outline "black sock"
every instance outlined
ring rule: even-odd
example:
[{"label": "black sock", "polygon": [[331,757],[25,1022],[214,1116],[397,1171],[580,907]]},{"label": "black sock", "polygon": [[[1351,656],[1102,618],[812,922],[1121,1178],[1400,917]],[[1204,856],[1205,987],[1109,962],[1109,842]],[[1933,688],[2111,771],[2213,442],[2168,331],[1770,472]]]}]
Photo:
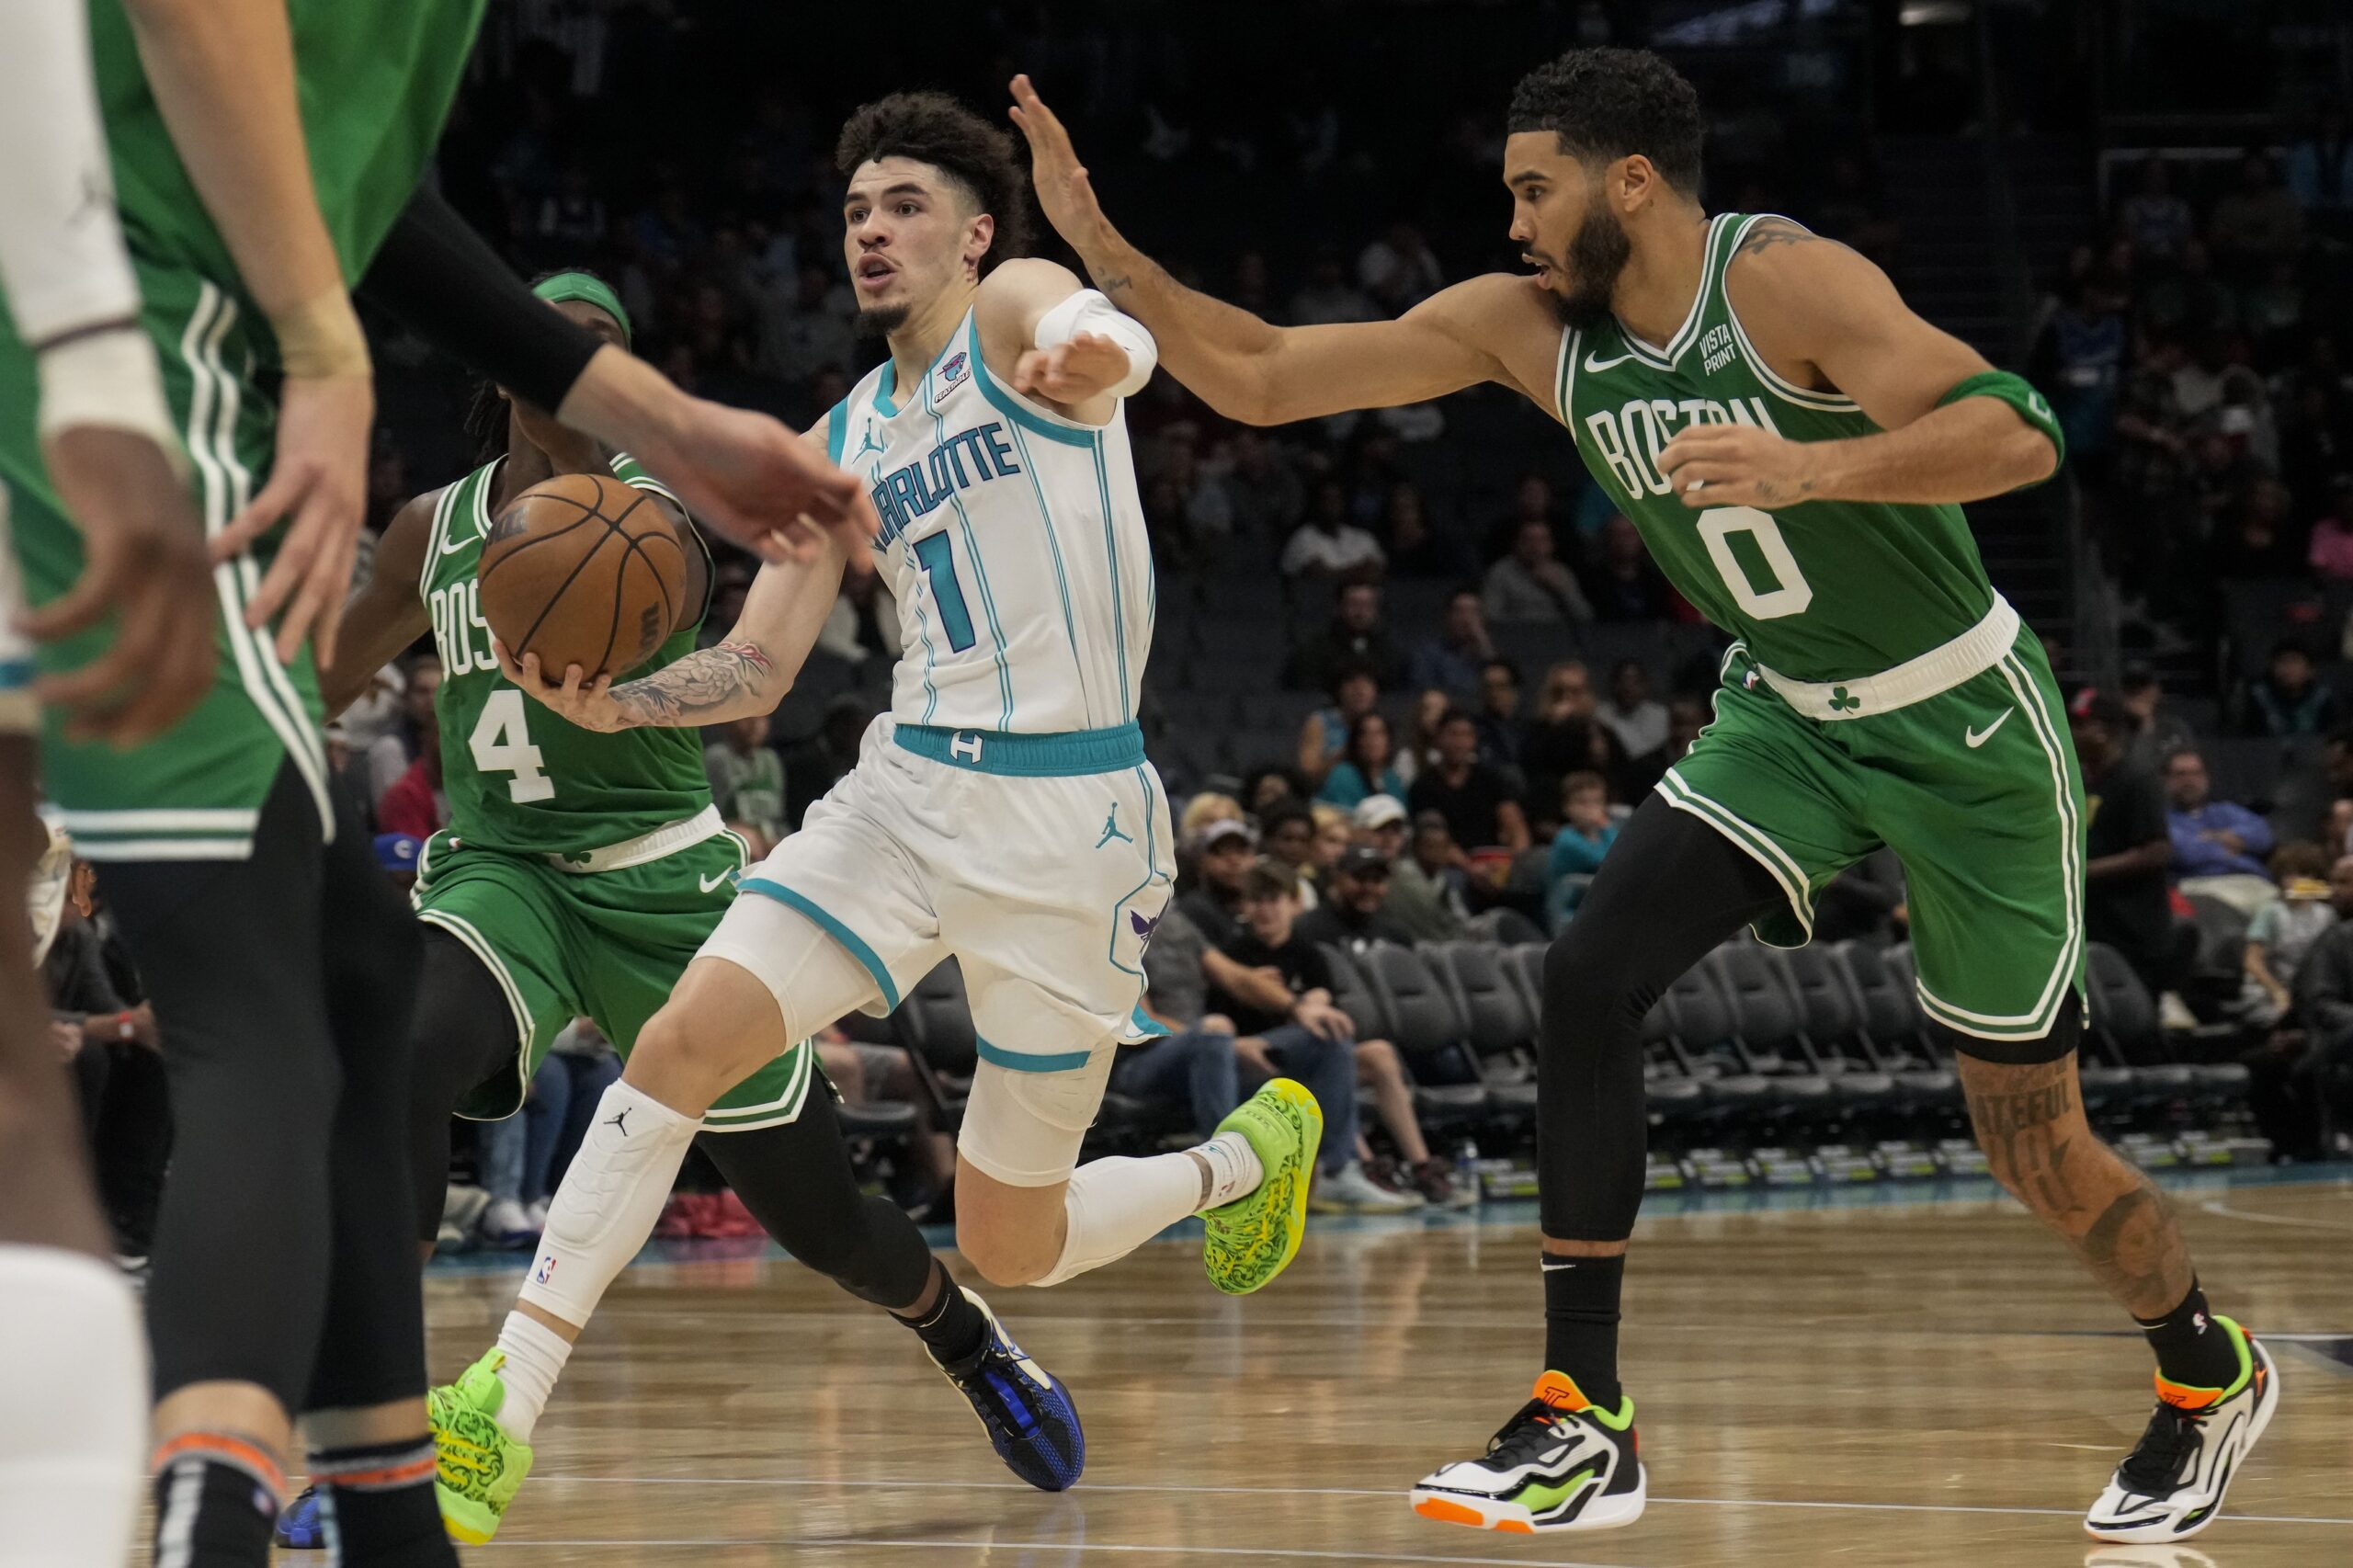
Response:
[{"label": "black sock", "polygon": [[1615,1413],[1623,1398],[1616,1359],[1624,1256],[1558,1257],[1548,1253],[1541,1256],[1546,1301],[1546,1368],[1567,1375],[1593,1404]]},{"label": "black sock", "polygon": [[931,1310],[919,1317],[893,1312],[892,1316],[914,1330],[940,1362],[952,1365],[978,1353],[987,1335],[987,1321],[981,1310],[961,1291],[936,1257],[932,1265],[940,1297]]},{"label": "black sock", "polygon": [[2201,1290],[2194,1278],[2185,1300],[2173,1311],[2155,1320],[2136,1319],[2156,1357],[2161,1376],[2168,1381],[2196,1388],[2228,1389],[2239,1373],[2238,1351],[2234,1336],[2213,1318]]},{"label": "black sock", "polygon": [[313,1452],[311,1463],[324,1534],[335,1551],[329,1568],[454,1568],[459,1561],[448,1539],[434,1492],[435,1445],[429,1433],[396,1441]]},{"label": "black sock", "polygon": [[[158,1452],[153,1480],[155,1561],[169,1561],[195,1568],[265,1568],[269,1562],[272,1530],[283,1488],[283,1477],[267,1455],[247,1441],[224,1434],[197,1433],[173,1439]],[[167,1556],[167,1542],[186,1541],[182,1554]]]}]

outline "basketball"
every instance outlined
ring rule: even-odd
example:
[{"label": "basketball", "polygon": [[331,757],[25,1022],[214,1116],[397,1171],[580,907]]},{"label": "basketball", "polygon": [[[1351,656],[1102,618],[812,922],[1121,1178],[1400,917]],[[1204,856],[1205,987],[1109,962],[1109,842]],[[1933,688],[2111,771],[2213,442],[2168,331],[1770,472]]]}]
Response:
[{"label": "basketball", "polygon": [[578,664],[587,678],[631,670],[652,655],[675,625],[685,597],[685,557],[671,516],[656,495],[604,474],[556,476],[522,493],[495,520],[483,551],[479,574],[481,612],[517,660],[534,653],[546,677],[561,681],[568,665]]}]

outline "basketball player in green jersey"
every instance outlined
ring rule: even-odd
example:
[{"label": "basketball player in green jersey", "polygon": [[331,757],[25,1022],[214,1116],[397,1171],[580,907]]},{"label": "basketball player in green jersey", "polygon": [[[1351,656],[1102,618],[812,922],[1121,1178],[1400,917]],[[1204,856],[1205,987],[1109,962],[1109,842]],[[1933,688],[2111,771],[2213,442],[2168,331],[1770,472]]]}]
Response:
[{"label": "basketball player in green jersey", "polygon": [[[523,492],[558,473],[608,472],[659,499],[687,546],[686,616],[637,675],[650,674],[694,650],[711,585],[710,553],[668,490],[632,460],[508,399],[503,454],[454,483],[414,499],[392,519],[345,616],[336,660],[321,676],[330,713],[347,706],[385,662],[429,630],[442,662],[437,712],[450,821],[420,852],[414,903],[426,927],[409,1095],[410,1159],[418,1234],[428,1253],[443,1206],[452,1112],[487,1120],[513,1115],[557,1033],[575,1016],[589,1015],[624,1057],[732,901],[747,850],[713,805],[699,742],[693,729],[582,730],[525,698],[501,676],[476,596],[480,556],[492,522]],[[859,1191],[813,1047],[803,1040],[722,1097],[706,1117],[708,1153],[764,1226],[791,1255],[914,1327],[1017,1475],[1051,1491],[1067,1484],[1041,1446],[1083,1443],[1074,1416],[1040,1409],[1055,1381],[1020,1369],[1021,1353],[977,1295],[958,1289],[902,1209]],[[529,1437],[555,1378],[495,1347],[454,1385],[433,1391],[430,1411],[440,1451],[437,1492],[448,1530],[461,1542],[489,1541],[533,1462]],[[567,271],[541,280],[533,292],[600,339],[627,347],[630,323],[615,292],[594,275]],[[280,1545],[322,1545],[315,1501],[302,1497],[279,1520]],[[773,651],[797,667],[823,617],[808,616],[802,645]]]},{"label": "basketball player in green jersey", "polygon": [[[482,0],[363,6],[324,0],[92,0],[90,51],[109,165],[80,171],[83,204],[119,210],[166,413],[214,560],[201,594],[218,671],[189,713],[124,754],[56,716],[44,722],[43,773],[87,856],[107,861],[110,900],[171,1032],[176,1169],[160,1223],[147,1305],[154,1369],[158,1561],[205,1568],[266,1562],[294,1412],[301,1410],[347,1562],[383,1568],[452,1561],[432,1494],[419,1301],[402,1124],[415,932],[326,788],[309,639],[331,645],[359,525],[372,395],[368,350],[347,291],[356,283],[414,328],[569,422],[657,460],[714,525],[779,558],[814,551],[813,533],[870,525],[862,487],[813,457],[772,419],[689,399],[644,365],[545,311],[419,180],[472,44]],[[0,465],[28,598],[65,606],[40,658],[44,675],[106,710],[121,671],[115,654],[146,630],[123,627],[102,533],[86,548],[40,450],[34,347],[0,326]]]},{"label": "basketball player in green jersey", "polygon": [[1745,925],[1781,945],[1805,941],[1818,890],[1843,867],[1884,843],[1905,863],[1920,1000],[1929,1025],[1955,1052],[1978,1137],[1999,1180],[2064,1241],[2146,1331],[2158,1362],[2155,1416],[2086,1521],[2103,1540],[2170,1541],[2205,1528],[2278,1398],[2269,1358],[2235,1323],[2209,1313],[2174,1216],[2147,1179],[2100,1142],[2085,1121],[2074,1057],[2082,1025],[2084,798],[2052,676],[2038,642],[1988,581],[1959,505],[2048,479],[2062,457],[2057,428],[2041,397],[1912,313],[1870,262],[1778,216],[1704,213],[1699,199],[1703,117],[1689,84],[1647,51],[1575,50],[1524,77],[1512,97],[1503,171],[1517,242],[1534,274],[1480,276],[1438,292],[1397,321],[1280,329],[1181,287],[1121,237],[1102,213],[1065,133],[1023,77],[1012,85],[1042,208],[1108,297],[1155,334],[1165,367],[1223,415],[1263,425],[1414,402],[1488,381],[1518,391],[1561,421],[1603,493],[1632,519],[1674,585],[1735,640],[1724,661],[1714,722],[1637,811],[1545,966],[1539,1131],[1548,1351],[1535,1393],[1478,1456],[1440,1469],[1414,1490],[1415,1510],[1438,1520],[1518,1531],[1607,1528],[1637,1518],[1647,1492],[1616,1363],[1619,1282],[1644,1177],[1642,1018],[1677,975]]}]

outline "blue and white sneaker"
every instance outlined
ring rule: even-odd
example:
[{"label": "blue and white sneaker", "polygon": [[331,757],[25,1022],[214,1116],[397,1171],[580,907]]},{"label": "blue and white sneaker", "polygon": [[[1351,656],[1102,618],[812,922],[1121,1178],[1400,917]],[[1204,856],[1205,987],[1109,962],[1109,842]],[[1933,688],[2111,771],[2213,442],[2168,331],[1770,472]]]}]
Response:
[{"label": "blue and white sneaker", "polygon": [[972,1404],[999,1458],[1023,1481],[1039,1489],[1055,1493],[1070,1488],[1085,1468],[1086,1442],[1079,1417],[1068,1392],[1061,1381],[1027,1356],[976,1292],[961,1291],[988,1321],[988,1334],[980,1349],[954,1364],[933,1360]]},{"label": "blue and white sneaker", "polygon": [[306,1487],[283,1507],[275,1524],[273,1537],[276,1545],[282,1549],[295,1551],[322,1551],[325,1545],[315,1487]]}]

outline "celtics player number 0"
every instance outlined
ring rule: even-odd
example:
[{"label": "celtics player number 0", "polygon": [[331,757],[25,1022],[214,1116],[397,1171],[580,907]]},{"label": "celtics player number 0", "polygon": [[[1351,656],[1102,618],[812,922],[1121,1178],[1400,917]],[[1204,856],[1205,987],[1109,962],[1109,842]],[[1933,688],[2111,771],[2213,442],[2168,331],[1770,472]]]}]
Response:
[{"label": "celtics player number 0", "polygon": [[[1699,515],[1698,531],[1721,578],[1741,609],[1756,620],[1772,619],[1799,614],[1809,607],[1813,595],[1772,516],[1754,507],[1735,506],[1706,509]],[[1772,572],[1775,585],[1770,591],[1759,593],[1729,543],[1732,534],[1751,533],[1767,567]]]},{"label": "celtics player number 0", "polygon": [[551,799],[556,791],[553,782],[542,770],[542,751],[529,740],[524,695],[510,687],[492,691],[468,742],[475,767],[484,773],[508,772],[514,776],[507,784],[511,801],[529,804]]}]

